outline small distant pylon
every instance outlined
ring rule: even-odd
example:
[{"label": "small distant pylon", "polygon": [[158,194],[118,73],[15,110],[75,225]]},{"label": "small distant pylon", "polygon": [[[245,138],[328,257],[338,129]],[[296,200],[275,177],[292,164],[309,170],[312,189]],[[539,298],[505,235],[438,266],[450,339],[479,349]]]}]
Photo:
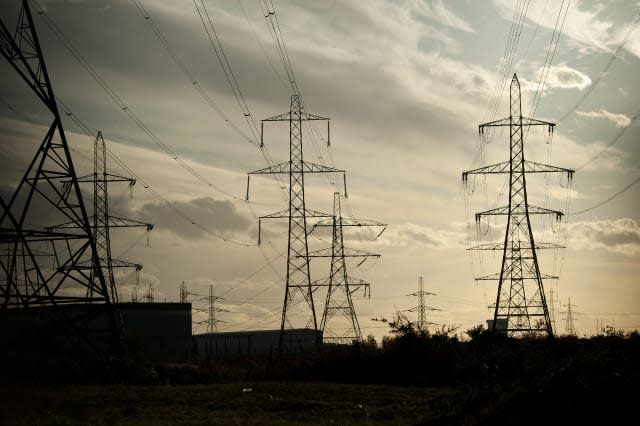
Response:
[{"label": "small distant pylon", "polygon": [[[347,344],[362,340],[361,330],[351,296],[362,288],[365,297],[370,296],[370,284],[362,280],[350,277],[347,270],[346,258],[363,258],[363,261],[372,257],[379,257],[381,255],[344,247],[343,227],[355,227],[372,226],[384,228],[386,224],[377,221],[356,219],[343,217],[341,211],[341,196],[340,192],[334,192],[334,201],[333,218],[329,221],[320,221],[313,227],[321,226],[332,227],[332,247],[317,250],[309,253],[309,258],[331,258],[330,276],[312,282],[314,290],[321,287],[327,287],[327,293],[320,328],[323,332],[323,338],[324,342]],[[340,333],[337,328],[333,328],[328,325],[331,318],[341,315],[345,317],[349,325]]]},{"label": "small distant pylon", "polygon": [[[251,175],[266,175],[287,174],[289,178],[289,204],[288,209],[259,218],[258,245],[261,241],[260,231],[262,219],[288,218],[288,237],[287,270],[285,281],[285,293],[281,319],[279,351],[282,351],[285,328],[293,328],[294,326],[289,310],[296,303],[303,302],[308,308],[297,322],[299,326],[318,330],[310,273],[308,253],[308,235],[307,218],[312,217],[330,218],[332,216],[306,208],[304,178],[305,174],[330,173],[342,173],[346,184],[345,171],[303,160],[303,135],[302,122],[307,121],[326,121],[330,119],[306,112],[298,94],[291,95],[290,111],[262,120],[261,145],[264,138],[264,122],[289,122],[289,161],[278,164],[249,173],[247,180],[247,201],[249,197],[249,180]],[[329,123],[326,130],[329,134]]]},{"label": "small distant pylon", "polygon": [[180,303],[188,303],[188,297],[191,296],[199,296],[199,294],[192,292],[189,291],[184,281],[183,280],[180,286]]},{"label": "small distant pylon", "polygon": [[577,305],[572,305],[571,301],[569,296],[568,301],[566,306],[567,310],[563,312],[566,316],[565,317],[565,334],[571,336],[576,336],[577,334],[574,323],[574,315],[577,313],[572,309]]},{"label": "small distant pylon", "polygon": [[416,323],[416,328],[418,331],[425,332],[428,330],[428,325],[437,325],[437,323],[431,322],[427,320],[426,311],[441,311],[440,309],[428,306],[426,306],[426,296],[434,296],[438,294],[430,292],[424,290],[424,284],[422,275],[419,278],[419,284],[418,291],[413,293],[409,294],[409,296],[414,296],[418,297],[418,305],[414,307],[407,310],[407,311],[412,312],[418,312],[418,317]]},{"label": "small distant pylon", "polygon": [[145,294],[143,297],[143,301],[144,300],[148,303],[154,303],[155,299],[154,294],[154,288],[152,283],[150,282],[147,287]]},{"label": "small distant pylon", "polygon": [[207,333],[214,333],[218,331],[218,324],[223,322],[225,322],[216,318],[216,312],[228,312],[226,309],[216,308],[215,300],[225,300],[221,297],[214,295],[214,284],[211,284],[209,288],[209,296],[205,298],[208,302],[208,317],[206,322],[207,328]]}]

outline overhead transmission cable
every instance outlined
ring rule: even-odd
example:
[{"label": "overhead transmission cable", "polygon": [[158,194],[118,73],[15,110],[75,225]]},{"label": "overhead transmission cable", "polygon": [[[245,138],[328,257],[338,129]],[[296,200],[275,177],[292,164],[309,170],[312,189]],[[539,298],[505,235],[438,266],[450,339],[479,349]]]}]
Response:
[{"label": "overhead transmission cable", "polygon": [[44,20],[56,37],[62,42],[65,47],[72,55],[83,67],[105,92],[112,101],[158,146],[184,169],[195,178],[213,189],[232,198],[241,201],[245,200],[229,192],[212,183],[205,177],[194,169],[156,135],[133,111],[100,75],[75,47],[50,17],[38,3],[36,0],[32,0],[37,8],[37,12]]},{"label": "overhead transmission cable", "polygon": [[575,212],[567,213],[570,215],[575,215],[585,213],[591,211],[604,205],[608,203],[624,193],[630,189],[640,181],[640,176],[630,183],[606,199],[586,209]]},{"label": "overhead transmission cable", "polygon": [[[532,100],[529,115],[531,118],[535,117],[536,112],[546,85],[546,81],[555,55],[561,34],[562,34],[567,15],[571,2],[570,0],[563,0],[560,6],[552,35],[539,79],[535,94]],[[527,127],[527,134],[529,130]]]},{"label": "overhead transmission cable", "polygon": [[583,169],[592,163],[611,148],[615,144],[616,144],[632,126],[640,116],[640,110],[630,117],[630,122],[616,134],[612,140],[608,142],[606,146],[587,161],[575,170],[579,170]]},{"label": "overhead transmission cable", "polygon": [[[195,7],[213,51],[223,71],[226,80],[243,114],[245,120],[256,140],[261,140],[259,146],[267,162],[271,167],[274,163],[261,138],[261,131],[258,127],[246,101],[238,81],[216,30],[214,22],[203,0],[200,0],[199,5],[197,0],[192,0]],[[281,176],[275,174],[275,177],[285,198],[284,183]]]},{"label": "overhead transmission cable", "polygon": [[[254,247],[258,244],[249,244],[236,241],[228,238],[207,228],[197,222],[154,189],[110,149],[106,147],[107,152],[112,159],[129,175],[133,177],[142,184],[144,189],[157,199],[177,213],[177,214],[197,228],[214,237],[225,242],[240,246],[249,247]],[[81,131],[92,139],[98,131],[94,131],[87,125],[75,114],[70,110],[66,103],[62,101],[59,97],[55,97],[61,107],[65,115],[75,123]]]},{"label": "overhead transmission cable", "polygon": [[603,78],[604,78],[624,47],[640,21],[640,14],[636,14],[627,31],[624,37],[614,50],[611,55],[608,61],[595,79],[574,105],[557,121],[560,122],[564,121],[565,119],[579,108],[586,99],[594,90],[599,84]]}]

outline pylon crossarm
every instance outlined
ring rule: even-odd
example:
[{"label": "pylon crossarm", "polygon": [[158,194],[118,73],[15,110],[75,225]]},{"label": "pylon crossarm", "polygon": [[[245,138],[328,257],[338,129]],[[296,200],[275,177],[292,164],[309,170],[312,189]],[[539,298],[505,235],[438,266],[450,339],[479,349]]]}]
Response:
[{"label": "pylon crossarm", "polygon": [[[485,128],[490,127],[508,127],[514,124],[518,119],[517,117],[514,118],[508,117],[485,123],[479,125],[479,132],[482,134]],[[523,127],[532,126],[548,126],[551,133],[555,127],[555,123],[540,120],[526,117],[521,117],[521,123]]]},{"label": "pylon crossarm", "polygon": [[248,173],[250,175],[264,174],[268,174],[289,173],[290,165],[289,161],[277,164],[261,169],[253,171]]},{"label": "pylon crossarm", "polygon": [[463,172],[462,177],[463,182],[466,182],[468,175],[479,174],[492,174],[509,173],[510,163],[507,161],[503,162]]},{"label": "pylon crossarm", "polygon": [[[475,250],[502,251],[504,248],[504,242],[494,242],[492,243],[487,243],[471,247],[466,250]],[[535,250],[544,249],[557,249],[566,248],[566,246],[559,245],[554,243],[546,242],[535,242]]]},{"label": "pylon crossarm", "polygon": [[[266,219],[285,218],[289,218],[289,211],[290,210],[286,209],[281,211],[263,216],[260,216],[259,219]],[[320,217],[324,218],[331,217],[333,215],[309,209],[305,209],[305,217]]]},{"label": "pylon crossarm", "polygon": [[[568,178],[572,179],[575,170],[571,169],[558,167],[556,166],[525,160],[524,165],[525,173],[550,173],[554,172],[567,173]],[[463,182],[468,181],[468,175],[493,174],[506,174],[510,173],[510,162],[508,161],[499,163],[463,172],[462,177]]]},{"label": "pylon crossarm", "polygon": [[140,264],[130,262],[117,259],[112,259],[112,267],[117,268],[133,268],[137,271],[139,271],[142,269],[142,265]]},{"label": "pylon crossarm", "polygon": [[525,160],[524,164],[526,173],[553,173],[551,172],[567,173],[568,178],[571,179],[576,170],[572,169],[564,168],[546,164],[530,161]]},{"label": "pylon crossarm", "polygon": [[[106,182],[129,182],[131,187],[136,183],[136,179],[126,177],[108,173],[103,174],[107,177]],[[96,180],[94,174],[86,174],[88,175],[79,176],[77,179],[78,182],[85,183],[92,183]]]},{"label": "pylon crossarm", "polygon": [[561,211],[552,210],[546,208],[529,205],[525,209],[524,205],[511,209],[507,206],[503,206],[485,211],[481,212],[475,214],[476,221],[480,221],[482,216],[503,215],[523,215],[527,214],[532,215],[547,214],[551,214],[556,215],[556,218],[559,219],[564,215]]},{"label": "pylon crossarm", "polygon": [[[313,121],[330,120],[329,118],[301,111],[298,117],[294,118],[297,120],[306,121]],[[266,119],[263,119],[262,122],[287,121],[291,120],[291,112],[286,112]]]},{"label": "pylon crossarm", "polygon": [[152,224],[130,219],[118,217],[119,216],[109,216],[109,227],[113,228],[114,227],[145,227],[149,231],[153,229],[154,225]]},{"label": "pylon crossarm", "polygon": [[323,287],[331,285],[334,286],[340,285],[357,286],[369,286],[370,284],[364,280],[350,277],[348,277],[347,282],[331,283],[331,277],[323,277],[325,278],[318,279],[311,282],[313,286]]},{"label": "pylon crossarm", "polygon": [[[382,255],[364,251],[362,250],[344,247],[344,257],[376,257],[378,258]],[[310,252],[307,257],[313,258],[314,257],[331,257],[335,256],[331,247],[321,249]],[[304,255],[300,255],[296,257],[305,257]]]},{"label": "pylon crossarm", "polygon": [[[352,218],[342,217],[341,220],[341,225],[344,227],[364,227],[368,226],[379,227],[386,227],[388,224],[380,222],[374,220],[362,219],[356,219]],[[333,225],[333,220],[321,220],[313,226],[332,227]]]},{"label": "pylon crossarm", "polygon": [[[500,273],[495,273],[497,274],[492,274],[476,278],[474,279],[477,281],[487,281],[500,280]],[[540,274],[540,279],[546,280],[547,279],[559,279],[559,277],[545,274]],[[534,276],[524,276],[519,278],[519,279],[526,280],[534,280],[538,279]],[[509,277],[504,277],[507,278]]]},{"label": "pylon crossarm", "polygon": [[[302,162],[302,166],[303,164],[302,173],[344,173],[347,171],[323,165],[305,161]],[[290,170],[290,162],[284,162],[272,166],[247,173],[250,175],[267,174],[289,174]]]}]

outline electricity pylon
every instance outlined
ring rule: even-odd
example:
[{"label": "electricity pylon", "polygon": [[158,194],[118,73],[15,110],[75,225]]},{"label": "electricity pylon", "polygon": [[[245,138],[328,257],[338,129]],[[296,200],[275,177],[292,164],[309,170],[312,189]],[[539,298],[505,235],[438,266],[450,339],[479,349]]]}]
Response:
[{"label": "electricity pylon", "polygon": [[419,276],[419,284],[418,291],[413,293],[409,294],[409,296],[414,296],[418,297],[418,305],[408,310],[410,312],[418,311],[418,318],[416,322],[416,330],[423,332],[427,332],[427,325],[437,325],[433,322],[427,321],[426,314],[426,310],[435,311],[441,311],[440,309],[432,307],[426,305],[426,296],[437,295],[436,293],[429,292],[424,290],[423,276]]},{"label": "electricity pylon", "polygon": [[568,299],[568,304],[566,305],[567,309],[564,313],[566,314],[565,321],[565,333],[570,336],[576,336],[576,332],[574,324],[574,315],[575,313],[572,308],[572,307],[576,306],[571,304],[570,296]]},{"label": "electricity pylon", "polygon": [[[79,183],[93,183],[93,224],[92,229],[98,258],[85,265],[91,272],[92,277],[96,275],[98,267],[101,268],[110,290],[111,300],[115,303],[119,299],[114,276],[114,268],[134,268],[136,273],[136,290],[142,265],[118,259],[113,259],[111,249],[110,228],[124,228],[145,227],[148,233],[154,228],[151,224],[112,215],[109,212],[108,184],[114,182],[128,182],[130,189],[136,184],[135,179],[109,173],[107,169],[107,156],[106,143],[100,130],[94,140],[94,170],[92,174],[76,178]],[[73,228],[77,225],[71,221],[54,227],[56,229]],[[88,296],[91,296],[91,289],[87,289]]]},{"label": "electricity pylon", "polygon": [[191,296],[199,296],[199,294],[195,293],[189,291],[184,281],[183,280],[180,286],[180,303],[188,303],[188,297]]},{"label": "electricity pylon", "polygon": [[302,125],[303,121],[314,121],[323,120],[328,122],[328,118],[315,115],[304,111],[299,95],[293,94],[291,98],[290,108],[288,112],[262,120],[261,141],[264,141],[264,122],[289,122],[289,133],[290,157],[288,161],[249,173],[247,180],[247,201],[249,197],[249,180],[251,175],[262,175],[289,174],[289,204],[288,209],[259,218],[259,230],[258,243],[261,243],[261,221],[265,219],[288,218],[288,238],[287,269],[285,281],[285,294],[281,319],[280,350],[283,350],[283,339],[285,327],[293,327],[293,318],[289,315],[289,310],[294,303],[303,302],[307,305],[308,310],[302,321],[297,322],[304,327],[318,329],[312,291],[308,254],[307,227],[307,218],[315,217],[327,218],[331,215],[308,209],[305,202],[304,176],[310,173],[342,173],[346,184],[346,171],[304,161],[303,156],[303,136]]},{"label": "electricity pylon", "polygon": [[478,127],[481,134],[487,129],[498,127],[508,127],[510,136],[510,160],[505,162],[463,172],[462,177],[465,183],[469,175],[509,173],[509,205],[476,214],[476,222],[480,221],[482,216],[507,215],[507,222],[504,243],[490,243],[470,248],[470,250],[503,250],[503,255],[500,273],[477,278],[475,280],[498,280],[498,288],[492,330],[506,332],[511,336],[544,333],[552,337],[553,331],[543,287],[543,279],[557,279],[558,277],[540,273],[536,249],[562,248],[552,243],[535,243],[529,215],[552,214],[559,221],[564,213],[528,204],[527,198],[526,175],[530,173],[544,173],[555,172],[566,173],[569,179],[573,177],[574,170],[528,161],[524,159],[524,127],[539,126],[546,126],[551,134],[556,124],[522,116],[520,85],[515,73],[510,86],[510,117],[482,124]]},{"label": "electricity pylon", "polygon": [[146,291],[142,299],[147,301],[145,302],[149,303],[154,303],[155,299],[154,294],[154,290],[153,283],[150,282],[147,287]]},{"label": "electricity pylon", "polygon": [[[309,258],[331,258],[330,276],[311,282],[314,290],[321,287],[327,287],[326,298],[320,328],[323,332],[323,341],[333,343],[350,343],[363,340],[361,331],[352,299],[352,295],[362,288],[365,296],[370,296],[370,284],[362,280],[350,277],[347,270],[346,258],[363,258],[363,262],[368,258],[375,257],[380,258],[379,254],[371,253],[345,247],[343,237],[343,227],[355,227],[372,226],[385,228],[386,224],[376,221],[347,218],[342,216],[341,209],[341,196],[340,192],[334,192],[334,199],[333,216],[330,221],[322,220],[315,225],[313,229],[317,226],[332,227],[332,247],[317,250],[309,253]],[[338,329],[328,326],[329,320],[337,315],[343,315],[350,325],[342,332],[338,332]]]},{"label": "electricity pylon", "polygon": [[[10,32],[4,21],[0,22],[0,52],[53,116],[53,121],[13,195],[8,202],[0,198],[2,213],[0,220],[0,243],[5,246],[0,264],[1,283],[0,308],[23,308],[40,305],[56,305],[74,303],[105,303],[114,335],[120,337],[117,317],[111,306],[109,285],[98,262],[99,256],[64,130],[51,83],[30,10],[28,0],[23,0],[15,32]],[[52,230],[53,224],[68,221],[76,226],[72,229]],[[95,274],[91,275],[81,263],[88,258],[94,263]]]},{"label": "electricity pylon", "polygon": [[207,326],[207,333],[214,333],[218,331],[218,323],[225,322],[216,318],[216,312],[228,312],[226,309],[216,308],[215,304],[216,300],[223,300],[223,298],[214,295],[214,286],[212,283],[209,288],[209,296],[205,298],[208,302],[208,317],[206,322]]}]

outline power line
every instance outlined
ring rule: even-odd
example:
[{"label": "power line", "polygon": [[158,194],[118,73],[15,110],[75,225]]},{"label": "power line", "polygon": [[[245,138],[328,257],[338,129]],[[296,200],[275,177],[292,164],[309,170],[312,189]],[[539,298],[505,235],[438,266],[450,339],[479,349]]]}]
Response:
[{"label": "power line", "polygon": [[630,189],[640,181],[640,176],[626,186],[611,196],[595,205],[583,210],[575,212],[569,213],[567,214],[571,215],[575,215],[585,213],[593,210],[606,204],[621,195],[625,192]]},{"label": "power line", "polygon": [[39,10],[36,12],[42,16],[45,22],[57,38],[62,42],[65,47],[72,55],[83,67],[105,92],[110,99],[158,146],[184,169],[195,178],[215,190],[232,198],[240,201],[244,201],[242,198],[224,190],[211,182],[187,163],[155,134],[133,111],[91,65],[64,34],[51,18],[37,2],[36,0],[32,0]]},{"label": "power line", "polygon": [[612,140],[608,142],[606,146],[600,151],[579,167],[575,170],[580,170],[591,164],[603,154],[606,152],[615,144],[620,140],[632,125],[640,116],[640,110],[630,117],[630,123],[619,131]]},{"label": "power line", "polygon": [[597,77],[579,99],[557,122],[561,122],[564,120],[579,107],[598,85],[602,79],[608,72],[617,57],[618,57],[619,53],[624,47],[633,31],[635,30],[639,21],[640,14],[636,14],[625,35],[625,36],[612,53],[608,61]]},{"label": "power line", "polygon": [[[529,116],[533,118],[536,112],[544,90],[546,82],[557,48],[561,34],[562,34],[568,11],[571,4],[570,0],[566,2],[568,3],[565,9],[565,0],[563,0],[559,9],[551,39],[549,45],[536,90],[530,109]],[[558,28],[562,13],[564,7],[564,14],[559,29]]]}]

